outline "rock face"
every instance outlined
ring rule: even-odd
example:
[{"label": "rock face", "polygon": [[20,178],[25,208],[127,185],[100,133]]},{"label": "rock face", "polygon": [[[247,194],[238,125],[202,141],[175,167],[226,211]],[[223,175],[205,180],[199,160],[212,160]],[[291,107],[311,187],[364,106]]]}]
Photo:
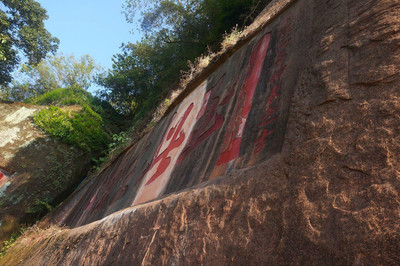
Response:
[{"label": "rock face", "polygon": [[271,3],[259,19],[252,35],[230,57],[223,57],[209,76],[198,81],[192,92],[147,135],[123,154],[107,169],[96,178],[91,180],[47,218],[46,223],[66,224],[69,228],[53,234],[28,235],[20,240],[0,262],[6,264],[40,265],[49,264],[82,265],[102,264],[111,265],[205,264],[209,265],[244,264],[397,264],[400,260],[400,103],[400,2],[385,0],[339,0],[335,1],[279,0]]},{"label": "rock face", "polygon": [[46,209],[46,204],[57,202],[57,198],[62,196],[66,189],[75,184],[85,173],[88,169],[90,159],[85,158],[83,153],[76,149],[49,138],[32,124],[32,117],[41,107],[12,102],[0,102],[0,241],[7,239],[11,233],[17,233],[21,224],[29,223]]},{"label": "rock face", "polygon": [[301,68],[306,62],[307,47],[299,44],[305,44],[309,29],[305,27],[296,27],[294,22],[302,16],[300,9],[296,9],[286,16],[277,19],[236,50],[222,63],[217,64],[211,74],[202,80],[197,80],[186,93],[186,97],[157,124],[154,129],[124,153],[112,164],[97,177],[93,179],[70,200],[64,203],[51,217],[54,222],[74,227],[83,225],[103,218],[116,211],[161,197],[211,180],[231,172],[258,164],[268,159],[273,155],[281,151],[289,113],[289,109],[294,87],[299,77]]}]

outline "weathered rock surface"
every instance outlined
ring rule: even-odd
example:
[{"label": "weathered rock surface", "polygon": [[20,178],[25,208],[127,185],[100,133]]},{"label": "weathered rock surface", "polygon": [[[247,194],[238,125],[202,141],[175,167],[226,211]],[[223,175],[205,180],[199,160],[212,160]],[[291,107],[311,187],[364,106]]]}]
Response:
[{"label": "weathered rock surface", "polygon": [[17,233],[21,225],[29,223],[46,208],[44,204],[52,204],[68,190],[86,174],[90,161],[84,154],[76,149],[50,138],[44,134],[32,124],[32,117],[41,107],[12,102],[0,102],[0,241],[7,239],[11,233]]},{"label": "weathered rock surface", "polygon": [[[127,152],[100,176],[79,191],[46,221],[65,222],[72,227],[53,234],[29,235],[19,240],[6,256],[0,261],[1,265],[115,265],[204,264],[209,265],[324,264],[398,264],[400,260],[400,110],[400,2],[388,0],[348,0],[326,1],[296,0],[282,10],[279,16],[266,23],[262,30],[215,70],[209,84],[214,84],[203,93],[214,90],[224,68],[228,77],[247,76],[246,72],[228,72],[238,67],[234,62],[251,69],[246,60],[233,61],[232,58],[251,58],[251,51],[263,49],[256,45],[262,40],[270,44],[265,57],[275,55],[274,60],[264,63],[255,93],[255,98],[248,114],[238,103],[248,98],[237,93],[224,121],[228,132],[235,131],[234,114],[238,109],[242,119],[247,114],[248,120],[244,128],[243,141],[238,156],[226,167],[220,167],[231,154],[224,153],[224,140],[211,134],[212,153],[207,152],[208,143],[192,149],[189,179],[178,162],[167,176],[167,189],[158,194],[155,201],[135,205],[138,191],[148,184],[154,175],[145,178],[146,170],[139,180],[120,184],[116,175],[133,176],[137,173],[124,166],[133,160],[132,169],[141,164],[132,153]],[[155,143],[162,143],[164,133],[168,132],[166,139],[172,137],[174,126],[170,127],[171,117],[160,122],[158,139],[150,134],[144,138],[147,142],[141,143],[131,149],[140,152],[148,148],[153,150],[148,157],[154,162],[163,146],[156,151]],[[263,123],[263,117],[267,117],[269,107],[276,111],[277,122]],[[262,139],[268,143],[247,141],[260,138],[260,133],[274,130],[279,133]],[[225,98],[229,91],[223,90],[216,101],[206,101],[204,113],[200,107],[198,118],[205,114],[208,104]],[[196,172],[204,157],[209,158],[206,170],[199,178]],[[274,13],[278,7],[291,1],[274,1],[270,8]],[[125,185],[133,189],[118,199],[117,189],[123,190]],[[281,91],[275,91],[280,100],[274,103],[269,101],[277,85]],[[180,114],[179,107],[191,105],[182,101],[173,114]],[[193,119],[194,129],[202,125],[201,120]],[[104,181],[106,177],[117,179],[111,184]],[[171,155],[171,159],[185,152],[185,148],[180,153]],[[179,177],[187,182],[182,186]],[[262,15],[268,17],[268,8]],[[235,84],[230,78],[226,83]]]},{"label": "weathered rock surface", "polygon": [[[251,34],[255,35],[246,42],[237,45],[229,53],[213,66],[207,77],[195,80],[184,92],[184,97],[178,97],[177,102],[152,130],[131,147],[124,152],[106,169],[96,177],[92,179],[73,196],[48,217],[51,222],[74,227],[86,224],[103,218],[116,211],[161,197],[193,186],[237,170],[261,163],[281,151],[294,86],[299,76],[301,66],[305,64],[306,46],[296,46],[296,43],[305,43],[309,31],[307,27],[301,28],[295,27],[295,21],[302,16],[300,10],[295,10],[289,15],[273,22],[267,27]],[[287,0],[276,5],[282,9]]]}]

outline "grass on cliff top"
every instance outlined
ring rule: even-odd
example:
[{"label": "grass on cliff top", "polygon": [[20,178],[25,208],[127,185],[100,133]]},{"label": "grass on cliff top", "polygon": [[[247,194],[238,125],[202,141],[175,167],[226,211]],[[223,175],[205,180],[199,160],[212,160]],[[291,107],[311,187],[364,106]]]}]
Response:
[{"label": "grass on cliff top", "polygon": [[[34,98],[27,100],[28,103],[38,105],[45,105],[49,107],[40,111],[34,116],[33,120],[35,124],[51,136],[59,139],[67,144],[74,145],[85,151],[93,151],[97,152],[106,148],[111,139],[112,134],[121,131],[124,125],[124,118],[119,115],[109,104],[92,95],[83,89],[78,87],[73,87],[69,88],[60,88]],[[71,106],[78,105],[82,108],[77,111],[68,110],[68,108],[59,108],[65,106]]]},{"label": "grass on cliff top", "polygon": [[[54,225],[52,225],[46,228],[39,228],[36,224],[28,228],[25,227],[21,229],[21,231],[17,233],[12,235],[8,240],[4,241],[2,247],[0,251],[0,259],[5,256],[9,249],[16,245],[23,246],[31,246],[44,239],[52,237],[58,235],[64,231],[65,231],[65,228]],[[17,242],[18,239],[18,244]]]}]

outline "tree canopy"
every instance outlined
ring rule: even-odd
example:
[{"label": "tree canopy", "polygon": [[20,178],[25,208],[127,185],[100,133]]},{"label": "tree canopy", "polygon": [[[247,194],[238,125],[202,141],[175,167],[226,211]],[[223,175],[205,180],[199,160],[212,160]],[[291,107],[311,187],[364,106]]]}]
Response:
[{"label": "tree canopy", "polygon": [[22,53],[26,58],[29,65],[34,65],[39,63],[50,52],[54,53],[58,47],[59,40],[51,35],[44,27],[44,22],[48,17],[45,9],[43,9],[39,3],[33,0],[0,0],[0,85],[5,85],[11,82],[12,78],[11,73],[19,63],[21,59],[18,53]]},{"label": "tree canopy", "polygon": [[98,77],[97,83],[106,88],[99,93],[123,112],[133,114],[139,118],[147,113],[151,108],[159,103],[168,89],[178,82],[181,71],[186,70],[188,66],[187,62],[192,61],[206,51],[219,49],[219,44],[225,32],[229,31],[236,25],[244,26],[249,23],[270,0],[162,0],[156,1],[134,0],[127,0],[124,9],[125,15],[128,22],[133,22],[140,11],[140,29],[144,35],[140,42],[124,44],[121,53],[114,55],[112,68]]},{"label": "tree canopy", "polygon": [[2,98],[20,101],[43,94],[55,89],[61,88],[78,87],[86,90],[91,84],[96,73],[100,68],[89,55],[85,55],[78,58],[72,55],[55,54],[57,55],[49,56],[36,65],[22,65],[17,74],[19,78],[14,80],[10,86],[4,86],[0,95]]}]

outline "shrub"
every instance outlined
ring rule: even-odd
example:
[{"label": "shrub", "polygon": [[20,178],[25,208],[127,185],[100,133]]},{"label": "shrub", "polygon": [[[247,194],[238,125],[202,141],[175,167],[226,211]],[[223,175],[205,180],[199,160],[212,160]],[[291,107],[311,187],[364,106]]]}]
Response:
[{"label": "shrub", "polygon": [[21,234],[12,234],[9,239],[4,241],[3,244],[3,246],[0,252],[0,258],[2,258],[5,254],[8,249],[12,246],[19,236]]},{"label": "shrub", "polygon": [[108,142],[108,136],[105,131],[102,118],[89,107],[85,105],[82,110],[76,113],[62,110],[58,107],[50,105],[48,109],[43,109],[35,115],[33,119],[35,124],[50,135],[50,136],[58,138],[64,142],[70,144],[75,145],[85,151],[100,151]]},{"label": "shrub", "polygon": [[[101,105],[101,101],[97,99],[83,89],[78,87],[56,89],[32,99],[27,100],[30,103],[40,105],[51,105],[47,109],[43,109],[33,117],[34,123],[51,136],[58,138],[64,142],[70,144],[75,145],[85,151],[98,151],[105,147],[109,141],[109,137],[102,117],[99,113],[106,114]],[[69,105],[79,105],[83,108],[78,112],[65,111],[57,106],[67,106]]]}]

